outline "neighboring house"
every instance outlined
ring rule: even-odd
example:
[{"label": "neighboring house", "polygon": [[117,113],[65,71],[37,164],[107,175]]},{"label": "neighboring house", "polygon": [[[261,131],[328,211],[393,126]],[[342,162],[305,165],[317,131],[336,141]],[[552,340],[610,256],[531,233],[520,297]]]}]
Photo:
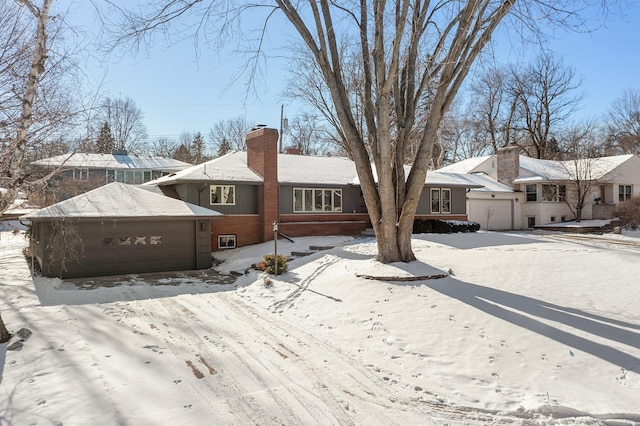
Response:
[{"label": "neighboring house", "polygon": [[[221,212],[224,216],[213,220],[211,240],[213,250],[237,247],[273,239],[273,223],[279,223],[279,232],[290,237],[317,235],[357,234],[370,226],[369,219],[353,161],[340,157],[324,157],[283,154],[278,153],[278,132],[274,129],[260,128],[248,133],[246,141],[247,151],[231,153],[145,184],[159,187],[166,194],[188,202]],[[417,211],[417,218],[429,218],[467,220],[465,196],[468,189],[481,186],[466,176],[457,174],[429,172]]]},{"label": "neighboring house", "polygon": [[171,198],[146,188],[115,182],[23,216],[19,219],[30,221],[33,254],[45,276],[78,277],[179,270],[205,269],[211,267],[211,247],[210,242],[211,220],[221,213]]},{"label": "neighboring house", "polygon": [[115,150],[110,154],[75,153],[60,155],[35,161],[30,164],[42,170],[44,174],[59,167],[60,171],[49,183],[46,189],[45,199],[46,205],[66,199],[111,182],[119,182],[133,184],[141,184],[192,166],[191,164],[173,159],[129,153],[125,150]]},{"label": "neighboring house", "polygon": [[581,219],[609,219],[615,216],[617,205],[640,193],[640,158],[634,155],[625,155],[588,159],[561,161],[541,160],[520,155],[517,146],[498,149],[498,154],[468,159],[442,168],[438,172],[466,173],[479,183],[485,182],[482,188],[472,188],[467,195],[469,218],[480,223],[484,229],[502,230],[513,229],[531,229],[538,225],[545,225],[576,219],[570,205],[575,205],[577,180],[589,181],[589,188]]}]

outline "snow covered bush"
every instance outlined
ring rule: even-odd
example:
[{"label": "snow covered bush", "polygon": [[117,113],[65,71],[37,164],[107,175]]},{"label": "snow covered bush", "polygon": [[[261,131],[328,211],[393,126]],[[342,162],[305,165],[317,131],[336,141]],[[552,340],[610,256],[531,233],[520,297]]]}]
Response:
[{"label": "snow covered bush", "polygon": [[636,196],[620,204],[617,209],[617,215],[621,221],[623,225],[629,225],[633,230],[637,229],[640,224],[640,196]]},{"label": "snow covered bush", "polygon": [[[276,267],[275,269],[276,262],[273,254],[268,254],[264,256],[262,261],[256,265],[257,269],[264,271],[270,274],[276,274]],[[283,255],[277,255],[277,275],[281,274],[287,271],[287,258]]]}]

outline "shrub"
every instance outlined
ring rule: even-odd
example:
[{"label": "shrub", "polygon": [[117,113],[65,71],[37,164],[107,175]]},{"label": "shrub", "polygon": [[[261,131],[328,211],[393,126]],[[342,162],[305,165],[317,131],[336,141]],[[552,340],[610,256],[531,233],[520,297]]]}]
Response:
[{"label": "shrub", "polygon": [[[268,254],[263,257],[263,260],[256,265],[257,269],[264,271],[270,274],[275,274],[275,263],[273,254]],[[283,273],[287,271],[287,258],[283,255],[277,255],[277,269],[278,275]]]},{"label": "shrub", "polygon": [[443,220],[433,219],[417,219],[414,221],[413,232],[414,234],[429,233],[442,233],[475,232],[480,229],[480,224],[472,221]]},{"label": "shrub", "polygon": [[620,204],[617,209],[617,215],[621,221],[623,225],[629,225],[633,230],[637,229],[640,224],[640,196],[636,196]]}]

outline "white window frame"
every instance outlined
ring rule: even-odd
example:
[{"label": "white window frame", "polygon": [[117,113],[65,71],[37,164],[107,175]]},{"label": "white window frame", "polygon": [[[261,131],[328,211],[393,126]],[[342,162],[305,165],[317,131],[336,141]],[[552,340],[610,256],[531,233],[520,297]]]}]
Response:
[{"label": "white window frame", "polygon": [[[533,184],[526,184],[525,187],[525,198],[526,202],[537,202],[537,185]],[[529,197],[531,195],[533,199],[530,200]],[[531,188],[533,188],[533,191],[530,191]]]},{"label": "white window frame", "polygon": [[[218,238],[218,249],[229,249],[236,248],[236,235],[234,234],[229,234],[225,235],[219,235]],[[225,241],[224,245],[223,241]]]},{"label": "white window frame", "polygon": [[633,190],[632,185],[620,185],[618,186],[619,190],[618,192],[619,196],[619,202],[624,202],[630,200],[633,196]]},{"label": "white window frame", "polygon": [[79,169],[74,168],[73,171],[73,179],[76,180],[82,180],[84,181],[89,180],[89,169],[85,168],[77,168]]},{"label": "white window frame", "polygon": [[[542,201],[547,203],[552,202],[561,202],[565,201],[566,195],[566,185],[556,184],[542,184]],[[561,196],[560,187],[564,187],[564,195]],[[546,188],[549,191],[545,192]]]},{"label": "white window frame", "polygon": [[[236,196],[236,192],[235,185],[225,185],[212,184],[210,187],[210,205],[235,205]],[[214,194],[218,196],[217,188],[220,188],[220,200],[214,200]],[[229,196],[230,192],[232,200],[229,202]]]},{"label": "white window frame", "polygon": [[[451,188],[430,188],[429,192],[429,196],[430,214],[451,214]],[[437,194],[437,200],[434,199],[434,194]]]},{"label": "white window frame", "polygon": [[[342,189],[336,188],[293,188],[293,213],[341,213],[343,209]],[[319,198],[323,201],[319,204],[315,202]],[[300,199],[299,208],[295,201]]]}]

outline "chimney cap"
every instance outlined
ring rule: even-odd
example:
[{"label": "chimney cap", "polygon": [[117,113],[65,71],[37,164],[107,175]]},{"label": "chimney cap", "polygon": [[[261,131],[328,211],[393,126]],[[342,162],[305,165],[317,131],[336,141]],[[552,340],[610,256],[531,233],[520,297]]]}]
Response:
[{"label": "chimney cap", "polygon": [[257,124],[250,130],[253,131],[258,130],[264,128],[268,127],[267,126],[266,124]]}]

